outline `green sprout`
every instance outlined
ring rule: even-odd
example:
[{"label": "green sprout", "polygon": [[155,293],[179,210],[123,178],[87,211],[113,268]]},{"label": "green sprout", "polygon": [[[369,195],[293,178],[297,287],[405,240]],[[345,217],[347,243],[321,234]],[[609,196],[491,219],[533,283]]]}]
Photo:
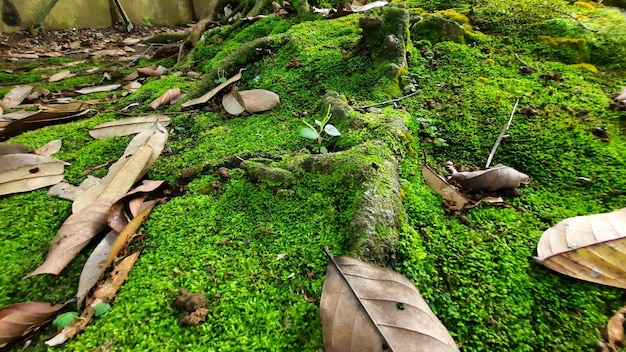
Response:
[{"label": "green sprout", "polygon": [[328,123],[332,115],[330,111],[330,105],[328,105],[327,111],[322,121],[315,120],[315,124],[320,128],[317,129],[307,122],[303,120],[303,123],[309,127],[302,128],[299,133],[302,137],[314,140],[317,140],[319,152],[323,154],[328,153],[328,149],[324,146],[322,144],[323,141],[322,134],[325,133],[330,136],[336,137],[341,135],[338,129],[333,125]]}]

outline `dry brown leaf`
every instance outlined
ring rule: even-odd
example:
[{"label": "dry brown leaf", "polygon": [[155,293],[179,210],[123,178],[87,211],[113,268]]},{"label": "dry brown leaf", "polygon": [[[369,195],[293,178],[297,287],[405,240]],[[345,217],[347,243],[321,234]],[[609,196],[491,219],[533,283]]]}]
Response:
[{"label": "dry brown leaf", "polygon": [[0,156],[0,195],[31,191],[36,189],[53,185],[63,181],[64,162],[46,156],[42,156],[31,154],[9,154]]},{"label": "dry brown leaf", "polygon": [[45,302],[27,302],[8,305],[0,309],[0,348],[4,347],[10,343],[17,340],[52,320],[65,305],[61,304],[52,305]]},{"label": "dry brown leaf", "polygon": [[153,101],[150,105],[155,111],[159,106],[166,104],[171,101],[177,99],[181,94],[181,92],[179,88],[172,88],[174,89],[169,89],[158,98]]},{"label": "dry brown leaf", "polygon": [[53,140],[47,143],[34,151],[34,154],[45,156],[50,156],[56,153],[61,150],[62,144],[62,140],[60,139],[56,139],[58,140]]},{"label": "dry brown leaf", "polygon": [[117,49],[104,49],[106,50],[101,50],[94,52],[93,51],[90,55],[94,56],[95,60],[96,59],[107,56],[123,56],[126,54],[123,50]]},{"label": "dry brown leaf", "polygon": [[444,178],[439,175],[426,164],[422,164],[422,174],[427,185],[441,195],[446,203],[446,206],[453,210],[463,210],[467,205],[472,203],[472,201],[466,197],[453,186],[448,183]]},{"label": "dry brown leaf", "polygon": [[76,76],[76,74],[72,74],[70,70],[64,70],[52,75],[48,79],[49,82],[55,82],[60,81],[64,79]]},{"label": "dry brown leaf", "polygon": [[626,307],[623,307],[615,313],[613,317],[609,321],[607,325],[607,331],[609,347],[614,351],[620,350],[618,346],[623,346],[624,336],[624,327],[623,325],[626,320],[624,315],[626,314]]},{"label": "dry brown leaf", "polygon": [[241,79],[242,75],[243,69],[239,71],[239,73],[230,78],[226,81],[220,84],[214,88],[210,91],[198,98],[190,100],[182,104],[181,107],[185,108],[188,107],[201,104],[205,104],[218,93],[226,87],[231,84]]},{"label": "dry brown leaf", "polygon": [[136,217],[125,226],[121,232],[113,231],[109,232],[101,242],[94,250],[84,266],[79,281],[78,290],[76,296],[77,302],[79,309],[88,292],[95,286],[102,276],[107,268],[110,266],[121,251],[127,248],[133,236],[153,209],[156,203],[152,203],[149,207],[144,210]]},{"label": "dry brown leaf", "polygon": [[537,261],[551,269],[568,276],[600,284],[622,288],[626,288],[626,269],[623,265],[626,261],[626,207],[614,212],[574,217],[563,220],[543,233],[538,243],[537,250]]},{"label": "dry brown leaf", "polygon": [[101,92],[107,92],[116,90],[121,87],[121,84],[110,84],[112,85],[98,86],[97,86],[89,88],[85,88],[78,90],[74,91],[77,93],[82,94],[89,94]]},{"label": "dry brown leaf", "polygon": [[11,122],[4,127],[4,130],[0,131],[0,140],[14,136],[26,131],[40,128],[45,126],[65,123],[86,115],[95,110],[87,109],[86,110],[72,111],[41,111],[33,113],[27,113],[25,117]]},{"label": "dry brown leaf", "polygon": [[145,180],[142,184],[126,194],[126,195],[118,200],[110,209],[108,215],[108,223],[111,228],[119,232],[123,231],[125,227],[129,224],[130,220],[137,216],[142,205],[147,198],[153,194],[164,191],[163,190],[169,186],[165,181],[159,181]]},{"label": "dry brown leaf", "polygon": [[99,285],[90,299],[88,305],[82,313],[79,320],[78,318],[72,323],[66,327],[58,334],[51,339],[45,342],[47,346],[54,346],[62,344],[84,330],[95,314],[94,306],[101,303],[110,303],[121,286],[124,282],[139,256],[140,251],[137,251],[122,260],[109,275],[106,281]]},{"label": "dry brown leaf", "polygon": [[430,309],[413,284],[404,276],[392,270],[375,266],[353,258],[345,257],[333,257],[329,254],[330,260],[327,269],[320,305],[324,347],[326,352],[382,352],[385,346],[391,351],[432,352],[459,351],[447,330]]},{"label": "dry brown leaf", "polygon": [[166,73],[166,68],[162,66],[158,66],[157,68],[152,67],[148,67],[138,68],[137,71],[138,75],[139,73],[139,77],[159,77]]},{"label": "dry brown leaf", "polygon": [[516,188],[523,184],[525,185],[531,182],[529,176],[510,167],[502,165],[497,165],[488,169],[478,171],[464,172],[453,172],[451,179],[455,181],[465,190],[477,190],[494,191],[500,189],[511,189]]},{"label": "dry brown leaf", "polygon": [[29,147],[25,145],[21,144],[1,143],[0,144],[0,156],[10,154],[24,154],[29,152]]},{"label": "dry brown leaf", "polygon": [[[88,204],[92,203],[108,186],[118,175],[125,168],[129,158],[135,155],[141,149],[146,146],[151,148],[152,153],[147,162],[141,171],[129,185],[121,193],[117,194],[117,199],[127,193],[132,185],[140,179],[148,171],[163,149],[168,136],[167,131],[157,122],[151,128],[144,131],[133,138],[127,147],[123,155],[118,161],[111,165],[107,174],[102,180],[102,184],[81,194],[73,203],[73,212],[77,212]],[[132,181],[123,175],[119,177]],[[128,175],[128,170],[123,172]]]},{"label": "dry brown leaf", "polygon": [[158,121],[163,127],[167,126],[171,123],[171,119],[165,115],[152,114],[144,116],[127,118],[104,123],[96,126],[89,130],[89,134],[96,139],[102,139],[117,136],[124,136],[139,133],[152,127]]},{"label": "dry brown leaf", "polygon": [[60,103],[54,104],[41,104],[39,109],[49,112],[76,112],[81,111],[88,108],[89,105],[85,102],[81,101],[81,102]]},{"label": "dry brown leaf", "polygon": [[15,87],[5,95],[0,103],[4,109],[11,109],[16,107],[22,103],[30,93],[33,87],[28,85],[20,85]]}]

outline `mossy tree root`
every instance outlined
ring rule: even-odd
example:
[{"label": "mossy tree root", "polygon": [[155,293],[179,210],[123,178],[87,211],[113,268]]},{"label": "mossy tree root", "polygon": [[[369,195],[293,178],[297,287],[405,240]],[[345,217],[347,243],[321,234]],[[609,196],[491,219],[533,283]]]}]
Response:
[{"label": "mossy tree root", "polygon": [[207,74],[203,81],[202,86],[204,89],[214,85],[213,81],[218,78],[219,74],[224,72],[229,76],[233,74],[241,68],[245,67],[249,63],[259,59],[262,56],[266,54],[268,49],[276,48],[284,45],[290,38],[285,34],[277,34],[256,39],[245,44],[227,56],[215,67]]}]

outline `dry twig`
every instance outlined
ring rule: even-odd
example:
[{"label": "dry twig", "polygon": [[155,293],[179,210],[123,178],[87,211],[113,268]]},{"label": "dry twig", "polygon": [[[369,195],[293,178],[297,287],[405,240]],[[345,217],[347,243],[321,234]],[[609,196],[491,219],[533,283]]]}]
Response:
[{"label": "dry twig", "polygon": [[512,110],[510,117],[508,121],[503,128],[494,145],[489,156],[486,164],[485,169],[489,168],[489,167],[498,147],[501,141],[504,136],[506,131],[510,126],[517,107],[519,102],[519,99],[517,99],[515,104]]}]

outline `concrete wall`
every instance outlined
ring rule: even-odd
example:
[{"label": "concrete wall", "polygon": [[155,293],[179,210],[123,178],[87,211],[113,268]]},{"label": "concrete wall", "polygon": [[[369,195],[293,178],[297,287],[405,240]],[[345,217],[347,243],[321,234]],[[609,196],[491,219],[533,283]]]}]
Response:
[{"label": "concrete wall", "polygon": [[[4,6],[2,6],[3,14],[0,24],[0,32],[10,32],[30,28],[36,24],[41,24],[47,29],[58,29],[91,27],[96,28],[111,26],[114,22],[118,21],[112,0],[2,0]],[[121,4],[131,21],[136,24],[147,23],[166,26],[188,23],[202,14],[205,8],[211,4],[212,0],[119,0]],[[19,18],[19,25],[9,25],[14,23]]]}]

